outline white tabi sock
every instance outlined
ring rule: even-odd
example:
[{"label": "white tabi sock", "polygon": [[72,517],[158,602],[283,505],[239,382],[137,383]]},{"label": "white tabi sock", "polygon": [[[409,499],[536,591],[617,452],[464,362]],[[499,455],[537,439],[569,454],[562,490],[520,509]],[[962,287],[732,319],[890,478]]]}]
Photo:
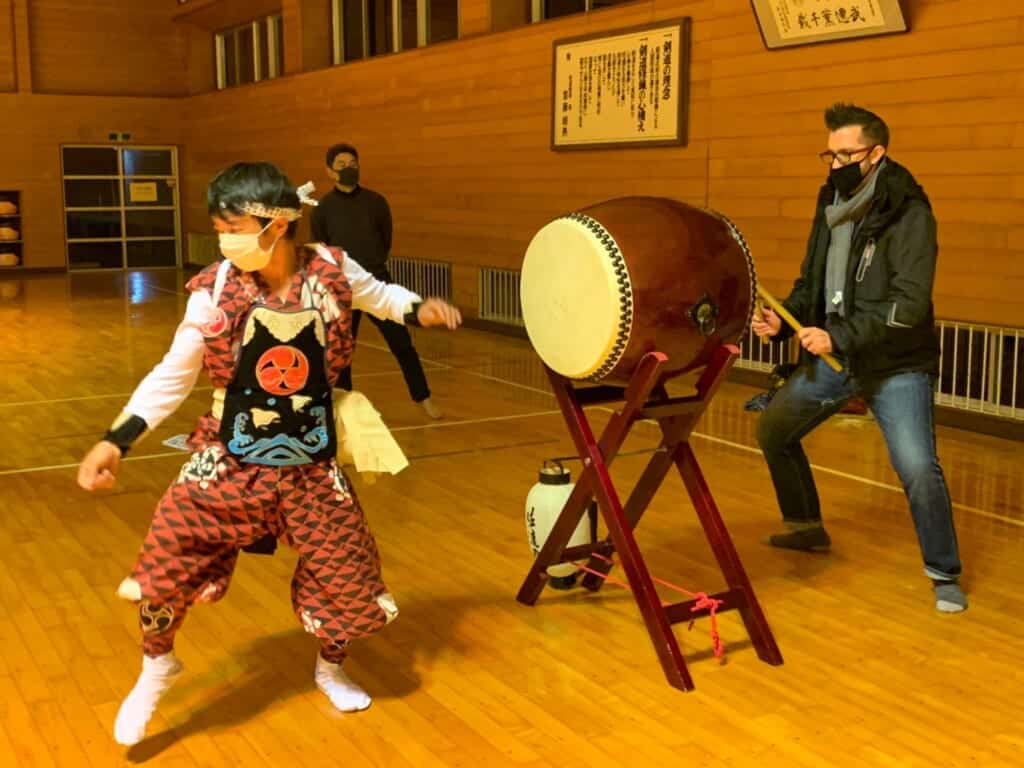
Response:
[{"label": "white tabi sock", "polygon": [[116,719],[114,731],[115,740],[121,745],[130,746],[138,743],[144,738],[147,725],[158,703],[183,670],[183,666],[172,652],[156,657],[143,656],[142,671],[134,687],[122,703]]},{"label": "white tabi sock", "polygon": [[317,687],[327,695],[334,707],[343,712],[350,712],[368,709],[372,701],[368,694],[353,682],[342,669],[342,665],[326,661],[318,654],[315,673],[315,680]]}]

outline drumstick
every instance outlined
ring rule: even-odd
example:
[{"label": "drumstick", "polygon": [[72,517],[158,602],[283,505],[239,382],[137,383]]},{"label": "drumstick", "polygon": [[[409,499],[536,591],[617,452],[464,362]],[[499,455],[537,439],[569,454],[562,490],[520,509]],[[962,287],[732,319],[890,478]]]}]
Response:
[{"label": "drumstick", "polygon": [[[761,285],[757,285],[757,293],[775,312],[783,320],[796,332],[799,332],[803,327],[782,304],[776,299],[765,289]],[[841,372],[843,369],[840,363],[828,353],[820,355],[831,368],[837,372]]]}]

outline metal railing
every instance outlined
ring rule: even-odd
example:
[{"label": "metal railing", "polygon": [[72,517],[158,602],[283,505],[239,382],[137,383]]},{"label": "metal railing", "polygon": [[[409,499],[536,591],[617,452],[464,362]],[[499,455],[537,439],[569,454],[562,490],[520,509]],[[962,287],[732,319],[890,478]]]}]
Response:
[{"label": "metal railing", "polygon": [[520,272],[511,270],[482,267],[479,272],[478,313],[481,319],[520,327],[524,326],[520,300]]}]

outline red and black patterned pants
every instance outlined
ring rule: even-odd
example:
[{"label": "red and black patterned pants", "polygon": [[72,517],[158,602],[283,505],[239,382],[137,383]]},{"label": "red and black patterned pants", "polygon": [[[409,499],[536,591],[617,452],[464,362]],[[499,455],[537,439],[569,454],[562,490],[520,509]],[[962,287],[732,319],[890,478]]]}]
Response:
[{"label": "red and black patterned pants", "polygon": [[286,542],[300,554],[291,587],[293,607],[304,628],[321,639],[321,652],[327,661],[341,662],[349,640],[376,632],[398,614],[381,578],[378,550],[358,502],[341,470],[332,462],[278,468],[239,464],[217,444],[194,453],[159,503],[131,576],[141,589],[140,618],[145,655],[156,656],[169,652],[190,606],[198,600],[214,602],[224,596],[240,549],[270,534]]}]

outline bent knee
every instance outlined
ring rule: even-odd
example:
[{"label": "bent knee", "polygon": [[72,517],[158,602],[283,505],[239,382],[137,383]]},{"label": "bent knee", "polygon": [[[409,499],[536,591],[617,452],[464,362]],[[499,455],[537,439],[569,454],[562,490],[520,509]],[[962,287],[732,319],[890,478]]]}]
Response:
[{"label": "bent knee", "polygon": [[770,404],[768,408],[762,412],[757,425],[756,436],[758,444],[764,453],[768,453],[783,449],[787,442],[786,438],[788,431],[785,424],[772,412]]},{"label": "bent knee", "polygon": [[893,457],[893,465],[902,482],[906,486],[929,481],[937,477],[941,477],[941,470],[937,458],[926,453],[906,453]]}]

